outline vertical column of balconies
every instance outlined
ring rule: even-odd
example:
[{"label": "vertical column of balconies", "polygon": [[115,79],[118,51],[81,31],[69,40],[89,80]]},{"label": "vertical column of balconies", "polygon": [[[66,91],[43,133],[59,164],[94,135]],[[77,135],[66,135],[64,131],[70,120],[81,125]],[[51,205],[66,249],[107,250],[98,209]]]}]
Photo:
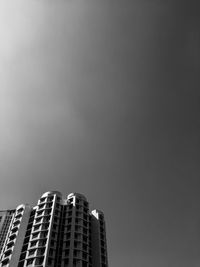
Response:
[{"label": "vertical column of balconies", "polygon": [[19,261],[21,249],[22,249],[23,242],[25,235],[25,230],[27,226],[28,220],[30,213],[31,208],[28,206],[24,205],[20,205],[16,210],[9,231],[7,238],[2,256],[1,264],[0,266],[14,266],[15,263]]},{"label": "vertical column of balconies", "polygon": [[81,250],[77,250],[75,245],[74,248],[74,261],[76,267],[77,260],[79,263],[81,258],[81,267],[89,267],[90,258],[90,254],[89,225],[89,206],[87,201],[86,198],[76,196],[76,210],[75,229],[75,234],[74,232],[75,242],[77,240],[82,242],[82,245]]},{"label": "vertical column of balconies", "polygon": [[0,222],[0,261],[1,259],[1,252],[3,248],[4,243],[6,239],[10,225],[12,218],[15,212],[15,210],[7,210],[5,211],[0,211],[0,219],[1,217]]},{"label": "vertical column of balconies", "polygon": [[28,246],[30,241],[31,236],[31,232],[34,219],[35,213],[35,209],[33,209],[30,214],[30,215],[27,227],[25,236],[22,248],[20,257],[18,265],[18,267],[23,267],[25,265],[25,261],[27,253]]},{"label": "vertical column of balconies", "polygon": [[[64,234],[65,220],[65,210],[66,206],[63,205],[63,201],[62,199],[61,203],[57,203],[57,207],[59,207],[60,211],[59,221],[58,226],[57,240],[57,244],[55,256],[55,261],[54,266],[57,267],[61,267],[62,259],[62,253],[64,242],[63,243],[64,238]],[[53,236],[53,231],[52,234]]]},{"label": "vertical column of balconies", "polygon": [[[55,266],[57,267],[57,261],[56,257],[59,247],[60,243],[59,242],[59,228],[62,216],[62,195],[58,192],[57,191],[54,195],[54,203],[52,213],[52,220],[51,220],[49,236],[48,241],[48,246],[46,256],[46,261],[45,259],[46,264],[45,266],[51,267]],[[59,263],[59,259],[58,257],[58,261]]]},{"label": "vertical column of balconies", "polygon": [[0,266],[8,266],[13,252],[14,246],[19,228],[20,222],[20,220],[23,214],[24,209],[21,207],[17,209],[17,210],[13,216],[8,233],[7,232],[7,237],[4,244],[2,251],[1,257],[1,261]]},{"label": "vertical column of balconies", "polygon": [[102,212],[97,210],[93,210],[91,213],[91,231],[92,251],[92,266],[95,267],[108,267],[107,253],[106,240],[106,233],[104,216]]},{"label": "vertical column of balconies", "polygon": [[101,257],[101,265],[102,267],[106,267],[108,266],[107,255],[107,247],[106,243],[107,245],[106,238],[106,229],[104,217],[103,213],[101,212],[99,215],[99,223],[100,241]]},{"label": "vertical column of balconies", "polygon": [[[27,248],[25,261],[25,265],[23,266],[36,266],[38,265],[43,266],[44,260],[44,255],[46,248],[47,239],[49,222],[50,218],[50,213],[46,207],[48,207],[46,202],[43,202],[43,199],[39,199],[37,206],[35,210],[35,214],[32,226],[31,231],[29,242]],[[47,199],[44,199],[45,200],[47,201]]]},{"label": "vertical column of balconies", "polygon": [[91,228],[91,216],[89,213],[89,267],[92,267],[92,243]]},{"label": "vertical column of balconies", "polygon": [[62,244],[63,242],[62,249],[62,260],[61,265],[62,267],[73,266],[73,257],[72,259],[73,254],[74,238],[73,239],[74,227],[74,219],[75,221],[74,214],[74,197],[70,197],[72,198],[65,200],[65,202],[63,208],[63,212],[62,227],[61,229],[63,236],[61,239]]},{"label": "vertical column of balconies", "polygon": [[88,203],[85,197],[80,194],[75,193],[68,196],[68,202],[66,216],[66,228],[67,230],[65,234],[66,244],[66,248],[63,252],[65,258],[62,267],[65,266],[90,267],[89,263],[90,259],[89,254],[89,212]]},{"label": "vertical column of balconies", "polygon": [[[55,194],[46,193],[39,199],[38,204],[35,208],[35,214],[30,234],[30,237],[25,258],[25,262],[23,266],[38,266],[42,267],[47,266],[46,264],[47,254],[49,242],[52,223],[53,216],[53,212],[55,207],[55,198],[56,198]],[[48,266],[54,266],[50,263],[50,259],[49,261],[49,265]]]}]

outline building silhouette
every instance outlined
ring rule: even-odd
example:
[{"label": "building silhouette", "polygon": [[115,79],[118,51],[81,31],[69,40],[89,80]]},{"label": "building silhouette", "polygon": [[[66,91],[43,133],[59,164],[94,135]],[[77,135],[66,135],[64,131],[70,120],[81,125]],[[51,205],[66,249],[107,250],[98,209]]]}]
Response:
[{"label": "building silhouette", "polygon": [[65,199],[58,191],[51,191],[43,194],[34,208],[23,204],[18,206],[12,214],[12,219],[8,227],[6,236],[3,241],[0,259],[0,267],[24,267],[26,266],[49,267],[108,267],[106,237],[106,233],[104,215],[101,211],[97,210],[89,211],[89,203],[84,195],[76,193],[71,193]]}]

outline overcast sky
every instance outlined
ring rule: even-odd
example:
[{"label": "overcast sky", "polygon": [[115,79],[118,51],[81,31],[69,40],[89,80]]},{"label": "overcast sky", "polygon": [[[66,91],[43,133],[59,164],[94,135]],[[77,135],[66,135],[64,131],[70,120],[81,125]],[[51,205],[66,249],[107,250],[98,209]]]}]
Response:
[{"label": "overcast sky", "polygon": [[195,267],[200,266],[200,163],[200,71],[200,19],[198,1],[157,0],[7,0],[0,0],[0,182],[0,209],[13,208],[21,203],[29,203],[34,206],[42,193],[49,190],[59,190],[65,195],[71,192],[79,192],[85,194],[92,208],[102,209],[106,215],[109,262],[109,267]]}]

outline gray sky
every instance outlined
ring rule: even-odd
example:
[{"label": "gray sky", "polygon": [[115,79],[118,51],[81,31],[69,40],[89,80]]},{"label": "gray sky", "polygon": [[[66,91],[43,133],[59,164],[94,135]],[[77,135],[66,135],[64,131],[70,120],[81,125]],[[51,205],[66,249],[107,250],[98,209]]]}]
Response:
[{"label": "gray sky", "polygon": [[0,170],[1,174],[0,195],[0,208],[12,208],[21,203],[29,203],[34,205],[42,193],[49,190],[58,190],[65,194],[72,192],[79,192],[85,194],[91,203],[91,208],[98,208],[104,210],[107,221],[108,250],[110,267],[132,266],[137,267],[195,267],[200,265],[200,197],[199,193],[200,155],[200,110],[199,106],[200,34],[199,26],[200,21],[198,1],[121,0],[25,0],[0,0]]}]

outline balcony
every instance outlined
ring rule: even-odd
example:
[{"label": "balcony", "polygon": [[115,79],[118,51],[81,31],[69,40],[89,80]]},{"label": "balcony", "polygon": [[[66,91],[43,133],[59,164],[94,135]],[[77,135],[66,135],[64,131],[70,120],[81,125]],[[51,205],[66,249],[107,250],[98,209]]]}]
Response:
[{"label": "balcony", "polygon": [[12,254],[12,249],[9,249],[5,251],[3,255],[3,259],[9,258]]},{"label": "balcony", "polygon": [[6,248],[9,249],[13,247],[14,246],[14,242],[13,241],[9,241],[7,244]]},{"label": "balcony", "polygon": [[14,241],[12,240],[16,239],[16,234],[14,233],[9,236],[9,241]]},{"label": "balcony", "polygon": [[18,226],[13,226],[13,229],[12,227],[11,232],[12,234],[17,232],[18,230]]},{"label": "balcony", "polygon": [[21,220],[20,219],[16,219],[13,224],[14,227],[20,224]]},{"label": "balcony", "polygon": [[9,263],[9,259],[7,259],[9,258],[5,259],[1,261],[1,266],[4,267],[2,266],[7,266]]}]

